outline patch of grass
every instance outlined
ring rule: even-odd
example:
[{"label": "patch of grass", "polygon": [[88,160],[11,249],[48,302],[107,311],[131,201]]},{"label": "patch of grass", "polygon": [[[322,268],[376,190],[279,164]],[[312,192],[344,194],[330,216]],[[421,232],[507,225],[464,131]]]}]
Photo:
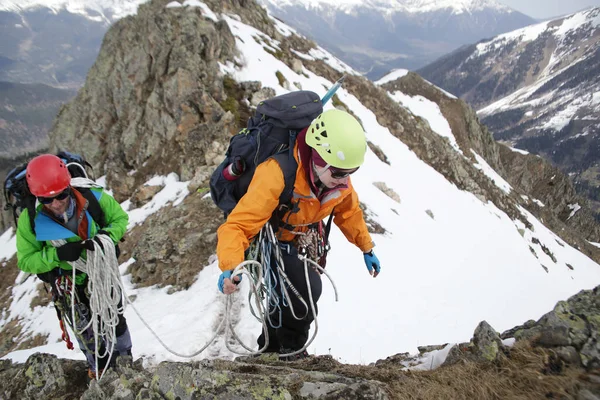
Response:
[{"label": "patch of grass", "polygon": [[278,80],[280,86],[284,87],[284,85],[286,81],[286,79],[280,71],[276,71],[276,76]]},{"label": "patch of grass", "polygon": [[236,121],[237,128],[240,129],[246,126],[246,123],[250,114],[250,110],[244,105],[241,102],[244,96],[244,92],[235,80],[230,75],[226,75],[223,79],[223,87],[226,95],[227,95],[226,99],[219,103],[224,111],[229,111],[233,114]]},{"label": "patch of grass", "polygon": [[278,50],[274,51],[267,47],[268,46],[263,46],[263,48],[266,52],[270,54],[279,60],[283,60],[284,54],[281,50]]},{"label": "patch of grass", "polygon": [[324,356],[309,359],[304,363],[295,363],[295,368],[308,370],[342,374],[346,376],[376,380],[386,384],[390,400],[474,399],[483,400],[512,399],[529,400],[575,398],[581,387],[586,385],[582,377],[585,372],[582,368],[564,364],[551,350],[533,347],[526,340],[515,344],[504,357],[493,363],[478,363],[463,361],[450,366],[441,367],[431,371],[411,371],[403,370],[401,365],[370,366],[341,364]]},{"label": "patch of grass", "polygon": [[335,95],[332,98],[332,103],[334,107],[339,108],[337,107],[342,107],[347,110],[348,108],[345,103],[342,102],[339,98],[337,94],[333,94]]}]

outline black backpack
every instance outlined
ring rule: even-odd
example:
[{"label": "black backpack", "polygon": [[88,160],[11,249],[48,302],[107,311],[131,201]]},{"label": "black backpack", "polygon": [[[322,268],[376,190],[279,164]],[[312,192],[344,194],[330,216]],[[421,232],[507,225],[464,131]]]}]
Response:
[{"label": "black backpack", "polygon": [[231,138],[229,146],[225,154],[225,159],[216,169],[213,173],[210,180],[210,190],[213,201],[224,213],[225,218],[230,214],[247,190],[257,166],[269,158],[273,158],[277,160],[283,172],[285,183],[285,187],[280,197],[280,210],[291,203],[297,167],[293,152],[297,134],[303,129],[309,126],[313,119],[322,113],[323,107],[320,97],[312,91],[297,91],[271,98],[260,103],[257,108],[254,116],[249,119],[247,127]]},{"label": "black backpack", "polygon": [[[8,173],[4,183],[4,187],[3,192],[6,203],[4,209],[7,210],[12,209],[15,225],[17,226],[18,217],[24,209],[28,209],[32,231],[35,232],[36,198],[29,190],[26,179],[26,170],[28,162],[14,168]],[[64,151],[55,154],[65,163],[72,177],[88,177],[86,167],[93,171],[92,166],[80,155]],[[105,227],[106,225],[104,214],[94,194],[88,188],[76,188],[88,200],[89,204],[87,210],[97,224],[101,227]]]}]

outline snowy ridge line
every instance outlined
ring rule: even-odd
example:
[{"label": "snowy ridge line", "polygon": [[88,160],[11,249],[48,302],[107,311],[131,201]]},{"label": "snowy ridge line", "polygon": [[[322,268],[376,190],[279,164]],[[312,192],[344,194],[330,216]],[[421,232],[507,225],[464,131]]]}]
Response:
[{"label": "snowy ridge line", "polygon": [[434,11],[449,10],[454,14],[470,13],[479,12],[487,10],[493,10],[498,12],[513,13],[513,9],[494,0],[370,0],[366,1],[362,0],[347,0],[343,2],[336,0],[300,0],[296,1],[288,0],[262,0],[263,3],[269,3],[276,7],[281,8],[288,6],[300,5],[308,9],[321,8],[334,8],[350,13],[357,8],[369,8],[382,11],[388,13],[398,12],[407,13],[425,13]]}]

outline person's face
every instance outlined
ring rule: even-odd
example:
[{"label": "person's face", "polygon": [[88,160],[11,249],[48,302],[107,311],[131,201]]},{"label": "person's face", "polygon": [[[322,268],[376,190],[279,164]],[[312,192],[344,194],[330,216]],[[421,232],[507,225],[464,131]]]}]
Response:
[{"label": "person's face", "polygon": [[69,204],[70,195],[70,188],[66,188],[63,192],[59,193],[57,196],[50,198],[38,197],[38,200],[49,210],[56,215],[60,215],[64,213],[67,209]]},{"label": "person's face", "polygon": [[350,170],[342,170],[329,166],[319,166],[314,163],[313,162],[313,166],[316,177],[329,189],[342,185],[348,185],[349,176],[359,168],[357,168]]}]

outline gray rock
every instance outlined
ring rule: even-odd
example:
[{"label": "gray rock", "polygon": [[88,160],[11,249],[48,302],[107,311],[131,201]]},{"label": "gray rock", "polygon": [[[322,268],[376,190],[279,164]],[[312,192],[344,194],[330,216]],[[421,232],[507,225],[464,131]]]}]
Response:
[{"label": "gray rock", "polygon": [[594,394],[588,390],[586,389],[582,389],[577,395],[577,400],[600,400],[600,396],[598,396]]},{"label": "gray rock", "polygon": [[577,365],[581,365],[581,357],[579,353],[576,348],[571,346],[565,347],[559,347],[554,349],[558,356],[564,361],[570,364]]},{"label": "gray rock", "polygon": [[61,363],[57,357],[39,353],[36,353],[29,357],[23,369],[28,381],[25,391],[26,396],[36,399],[42,399],[49,398],[51,393],[64,391],[67,385],[67,381]]},{"label": "gray rock", "polygon": [[473,345],[472,352],[478,357],[486,361],[495,361],[505,348],[501,341],[499,334],[485,321],[482,321],[476,329],[472,341]]}]

